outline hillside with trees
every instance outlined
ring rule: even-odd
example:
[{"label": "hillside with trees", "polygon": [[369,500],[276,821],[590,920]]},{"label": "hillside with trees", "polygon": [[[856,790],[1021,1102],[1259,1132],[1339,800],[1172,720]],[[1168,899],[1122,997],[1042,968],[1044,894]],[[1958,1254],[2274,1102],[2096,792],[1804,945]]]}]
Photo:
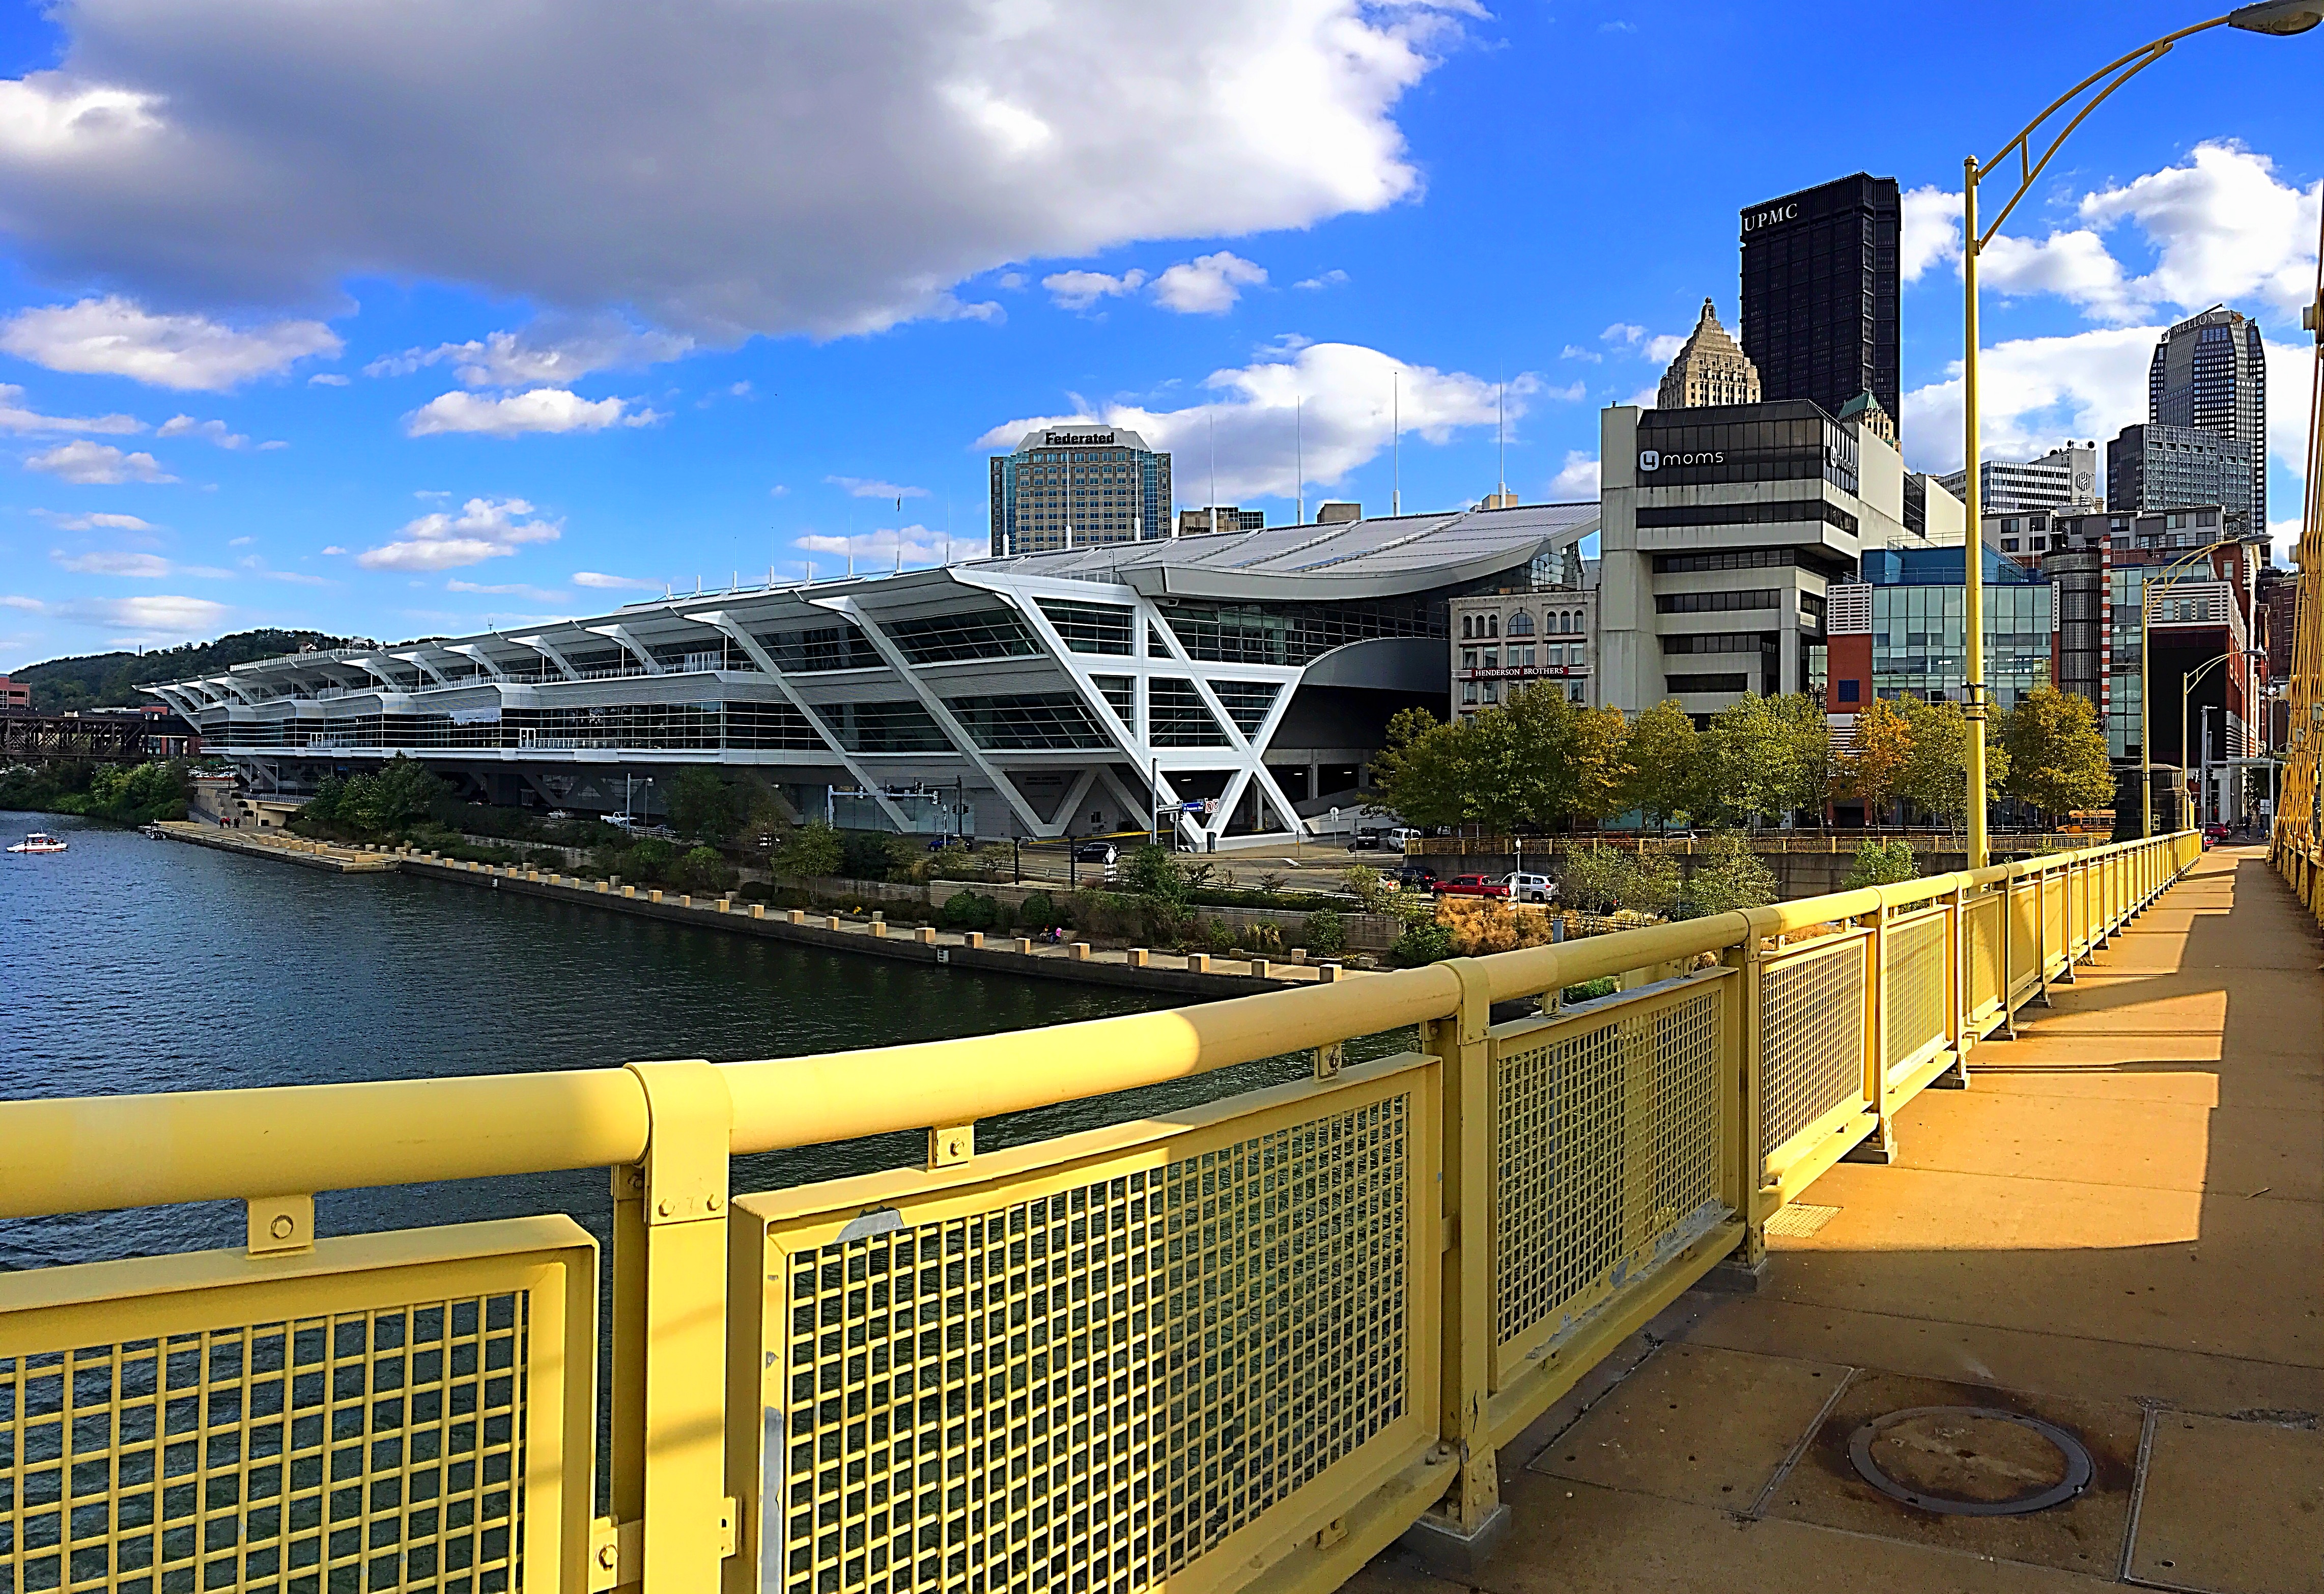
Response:
[{"label": "hillside with trees", "polygon": [[6,672],[15,681],[31,686],[33,710],[50,714],[90,708],[142,706],[155,701],[135,690],[143,685],[220,672],[236,664],[312,648],[327,649],[355,645],[355,640],[310,631],[266,628],[228,635],[214,641],[142,653],[121,651],[47,661]]}]

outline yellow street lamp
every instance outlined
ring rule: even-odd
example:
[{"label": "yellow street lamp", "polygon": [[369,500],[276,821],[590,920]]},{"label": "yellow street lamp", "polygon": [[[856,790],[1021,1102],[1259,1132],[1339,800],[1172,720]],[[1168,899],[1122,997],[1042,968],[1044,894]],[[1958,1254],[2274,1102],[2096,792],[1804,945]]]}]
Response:
[{"label": "yellow street lamp", "polygon": [[[1981,494],[1978,425],[1978,257],[2065,140],[2095,108],[2132,77],[2162,58],[2181,40],[2222,25],[2280,37],[2303,32],[2324,23],[2324,0],[2268,0],[2171,33],[2123,56],[2088,78],[2054,101],[1988,161],[1964,160],[1963,272],[1965,282],[1964,370],[1965,491],[1965,620],[1968,651],[1965,712],[1969,719],[1969,867],[1983,867],[1988,860],[1985,802],[1987,690],[1984,675]],[[1978,184],[1995,172],[2013,152],[2020,157],[2017,186],[1988,226],[1980,230],[1978,208]],[[2050,118],[2070,111],[2070,116],[2037,159],[2031,153],[2034,138]],[[2144,818],[2151,827],[2151,804]]]},{"label": "yellow street lamp", "polygon": [[[2163,566],[2160,582],[2148,582],[2142,579],[2141,592],[2139,730],[2141,738],[2142,785],[2142,837],[2153,836],[2152,768],[2151,651],[2149,631],[2154,604],[2179,579],[2172,573],[2222,548],[2238,546],[2236,539],[2224,538],[2191,551]],[[2183,774],[2184,735],[2182,716],[2182,746],[2181,751]]]}]

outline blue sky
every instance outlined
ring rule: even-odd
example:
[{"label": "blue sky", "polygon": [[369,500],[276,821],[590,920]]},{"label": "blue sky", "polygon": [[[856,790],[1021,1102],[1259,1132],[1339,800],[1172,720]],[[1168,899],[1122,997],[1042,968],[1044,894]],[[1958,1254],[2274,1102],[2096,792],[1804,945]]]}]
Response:
[{"label": "blue sky", "polygon": [[[1360,4],[1355,0],[1185,0],[1171,7],[1029,0],[880,0],[779,5],[346,0],[82,0],[0,12],[0,664],[279,623],[392,639],[591,610],[661,586],[865,566],[968,556],[984,545],[989,443],[1038,418],[1103,416],[1175,449],[1179,501],[1220,497],[1291,514],[1295,410],[1303,410],[1308,498],[1388,503],[1390,372],[1401,372],[1405,506],[1465,505],[1496,485],[1496,392],[1507,391],[1508,486],[1531,499],[1593,492],[1599,408],[1647,390],[1707,294],[1734,327],[1738,209],[1857,168],[1898,177],[1913,198],[1904,312],[1905,453],[1924,469],[1958,462],[1959,283],[1946,230],[1965,153],[1989,150],[2088,70],[2200,14],[2174,5]],[[2288,548],[2306,377],[2296,313],[2312,282],[2323,136],[2323,31],[2284,42],[2218,31],[2185,43],[2091,118],[2020,209],[1985,272],[1988,449],[2024,454],[2139,419],[2155,329],[2219,300],[2258,315],[2279,353],[2272,514]]]}]

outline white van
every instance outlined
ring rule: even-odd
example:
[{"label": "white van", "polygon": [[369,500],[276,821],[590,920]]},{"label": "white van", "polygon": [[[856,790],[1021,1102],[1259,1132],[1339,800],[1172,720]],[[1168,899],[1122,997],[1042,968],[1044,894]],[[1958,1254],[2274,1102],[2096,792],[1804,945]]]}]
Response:
[{"label": "white van", "polygon": [[1417,829],[1406,827],[1391,827],[1380,834],[1383,850],[1402,854],[1406,850],[1406,843],[1422,838],[1424,832]]},{"label": "white van", "polygon": [[1503,877],[1501,882],[1508,889],[1509,900],[1515,903],[1551,904],[1556,899],[1557,884],[1548,876],[1537,874],[1512,873]]}]

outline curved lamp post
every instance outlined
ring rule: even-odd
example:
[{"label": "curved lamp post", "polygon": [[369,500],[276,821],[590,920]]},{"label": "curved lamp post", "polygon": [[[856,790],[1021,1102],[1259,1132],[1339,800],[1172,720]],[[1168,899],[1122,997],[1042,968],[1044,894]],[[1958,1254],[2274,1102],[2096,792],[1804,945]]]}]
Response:
[{"label": "curved lamp post", "polygon": [[[2152,772],[2151,651],[2149,632],[2155,602],[2183,577],[2172,574],[2222,548],[2238,545],[2234,538],[2222,538],[2186,553],[2164,565],[2160,581],[2141,583],[2140,674],[2140,722],[2142,776],[2142,837],[2153,836]],[[2182,708],[2182,774],[2185,747],[2185,735]]]},{"label": "curved lamp post", "polygon": [[[2204,662],[2190,672],[2181,671],[2181,774],[2183,777],[2186,748],[2190,738],[2187,724],[2192,685],[2198,682],[2214,668],[2233,659],[2244,656],[2246,649],[2233,648]],[[2197,812],[2199,819],[2209,806],[2207,765],[2202,773],[2206,783],[2198,799]],[[2223,718],[2223,743],[2225,727]]]},{"label": "curved lamp post", "polygon": [[[1968,651],[1965,713],[1969,719],[1969,868],[1982,867],[1989,861],[1987,832],[1985,723],[1987,712],[1984,664],[1981,497],[1978,423],[1978,257],[2065,140],[2094,109],[2131,78],[2165,55],[2181,39],[2221,26],[2281,37],[2304,32],[2324,23],[2324,0],[2269,0],[2184,28],[2131,51],[2089,77],[2055,100],[1987,161],[1964,160],[1963,275],[1965,280],[1964,375],[1965,482],[1965,625]],[[1980,228],[1978,205],[1978,183],[1997,171],[2013,152],[2020,158],[2016,186],[1988,226]],[[2062,114],[2070,116],[2036,158],[2032,147],[2045,123]],[[2144,818],[2151,828],[2151,803]]]}]

